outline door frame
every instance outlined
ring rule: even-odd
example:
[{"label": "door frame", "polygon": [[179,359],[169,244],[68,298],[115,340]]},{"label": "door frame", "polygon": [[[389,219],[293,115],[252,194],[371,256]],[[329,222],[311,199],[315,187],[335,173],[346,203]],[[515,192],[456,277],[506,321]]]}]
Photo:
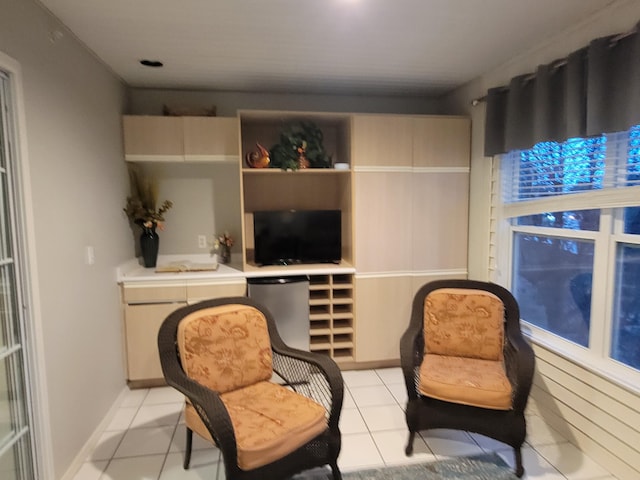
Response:
[{"label": "door frame", "polygon": [[15,214],[15,228],[16,248],[20,249],[20,254],[16,259],[16,265],[21,274],[19,278],[22,304],[17,306],[22,309],[24,331],[26,338],[22,340],[25,351],[25,375],[26,399],[30,406],[29,410],[32,444],[33,465],[35,477],[44,480],[54,478],[54,468],[45,364],[43,334],[37,267],[35,232],[27,142],[22,72],[20,65],[17,61],[0,51],[0,69],[8,76],[10,93],[11,124],[9,125],[13,159],[12,170],[14,176],[13,191]]}]

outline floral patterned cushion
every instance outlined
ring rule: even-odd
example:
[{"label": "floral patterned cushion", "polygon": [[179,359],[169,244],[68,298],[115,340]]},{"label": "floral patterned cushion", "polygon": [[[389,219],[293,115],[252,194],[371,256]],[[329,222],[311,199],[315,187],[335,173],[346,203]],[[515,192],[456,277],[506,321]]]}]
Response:
[{"label": "floral patterned cushion", "polygon": [[209,308],[191,313],[180,322],[178,329],[178,344],[182,366],[189,377],[215,391],[222,393],[270,379],[272,375],[272,361],[270,341],[265,317],[260,311],[250,306],[234,304]]},{"label": "floral patterned cushion", "polygon": [[[256,384],[223,394],[221,398],[229,413],[234,428],[238,449],[238,464],[241,469],[246,470],[254,469],[276,460],[290,453],[322,433],[327,427],[325,409],[319,404],[280,385],[264,381]],[[204,438],[212,441],[210,435],[193,406],[187,402],[185,410],[185,419],[187,426]]]},{"label": "floral patterned cushion", "polygon": [[491,360],[503,360],[504,325],[504,305],[498,297],[489,292],[471,289],[442,288],[433,291],[426,296],[424,303],[424,337],[426,353]]},{"label": "floral patterned cushion", "polygon": [[492,409],[505,410],[511,409],[512,389],[504,370],[503,361],[498,361],[431,354],[426,354],[420,368],[419,392],[424,395],[446,401]]},{"label": "floral patterned cushion", "polygon": [[[238,465],[245,470],[255,469],[288,454],[322,433],[327,428],[326,411],[321,405],[280,385],[268,381],[272,376],[272,361],[270,341],[265,317],[260,311],[250,306],[236,304],[215,307],[195,312],[185,317],[180,323],[178,329],[178,344],[182,365],[187,375],[198,382],[218,392],[229,413],[234,429],[238,450]],[[187,401],[185,407],[185,422],[190,429],[213,443],[211,436],[191,403]]]}]

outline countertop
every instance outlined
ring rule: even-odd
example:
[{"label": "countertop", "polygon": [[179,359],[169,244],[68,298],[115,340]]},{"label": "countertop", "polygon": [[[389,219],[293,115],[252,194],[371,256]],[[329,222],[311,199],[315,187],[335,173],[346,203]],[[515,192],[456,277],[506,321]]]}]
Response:
[{"label": "countertop", "polygon": [[[243,272],[241,262],[235,263],[233,256],[230,264],[217,264],[217,269],[208,271],[156,272],[156,268],[146,268],[142,266],[138,258],[129,260],[117,268],[117,283],[142,283],[146,282],[163,283],[173,283],[185,281],[194,282],[225,282],[242,281],[249,278],[303,275],[315,275],[345,273],[355,273],[355,268],[348,264],[335,265],[331,264],[325,264],[278,266],[266,266],[262,267],[250,266]],[[158,267],[172,263],[188,262],[200,264],[215,264],[215,259],[209,255],[159,255],[157,262]]]},{"label": "countertop", "polygon": [[[234,268],[233,264],[217,264],[216,270],[204,271],[157,272],[155,268],[146,268],[140,263],[140,259],[135,258],[118,267],[117,272],[117,279],[119,283],[152,282],[162,282],[199,281],[233,281],[234,279],[241,280],[246,277],[240,268]],[[162,266],[175,263],[179,263],[216,264],[215,259],[209,255],[162,255],[158,257],[157,266]]]}]

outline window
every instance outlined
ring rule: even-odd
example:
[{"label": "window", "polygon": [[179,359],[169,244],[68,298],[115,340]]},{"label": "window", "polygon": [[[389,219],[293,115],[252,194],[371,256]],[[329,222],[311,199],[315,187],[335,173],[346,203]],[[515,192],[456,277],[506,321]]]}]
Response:
[{"label": "window", "polygon": [[522,319],[531,327],[532,335],[547,338],[563,347],[570,345],[573,352],[640,372],[640,125],[627,131],[585,139],[570,139],[563,143],[543,142],[526,151],[515,151],[502,156],[499,165],[501,193],[498,208],[502,227],[499,246],[509,253],[500,260],[501,282],[509,285],[520,305]]}]

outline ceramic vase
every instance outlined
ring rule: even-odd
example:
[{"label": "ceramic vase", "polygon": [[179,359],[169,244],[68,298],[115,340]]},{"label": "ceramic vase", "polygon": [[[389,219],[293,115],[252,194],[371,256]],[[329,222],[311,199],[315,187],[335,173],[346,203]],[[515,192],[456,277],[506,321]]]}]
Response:
[{"label": "ceramic vase", "polygon": [[218,258],[219,263],[226,264],[230,262],[231,256],[231,252],[230,247],[224,245],[220,245],[219,256],[219,260]]},{"label": "ceramic vase", "polygon": [[145,268],[153,268],[156,266],[159,247],[159,237],[156,231],[156,225],[154,224],[150,227],[142,227],[143,229],[140,239],[140,247]]}]

